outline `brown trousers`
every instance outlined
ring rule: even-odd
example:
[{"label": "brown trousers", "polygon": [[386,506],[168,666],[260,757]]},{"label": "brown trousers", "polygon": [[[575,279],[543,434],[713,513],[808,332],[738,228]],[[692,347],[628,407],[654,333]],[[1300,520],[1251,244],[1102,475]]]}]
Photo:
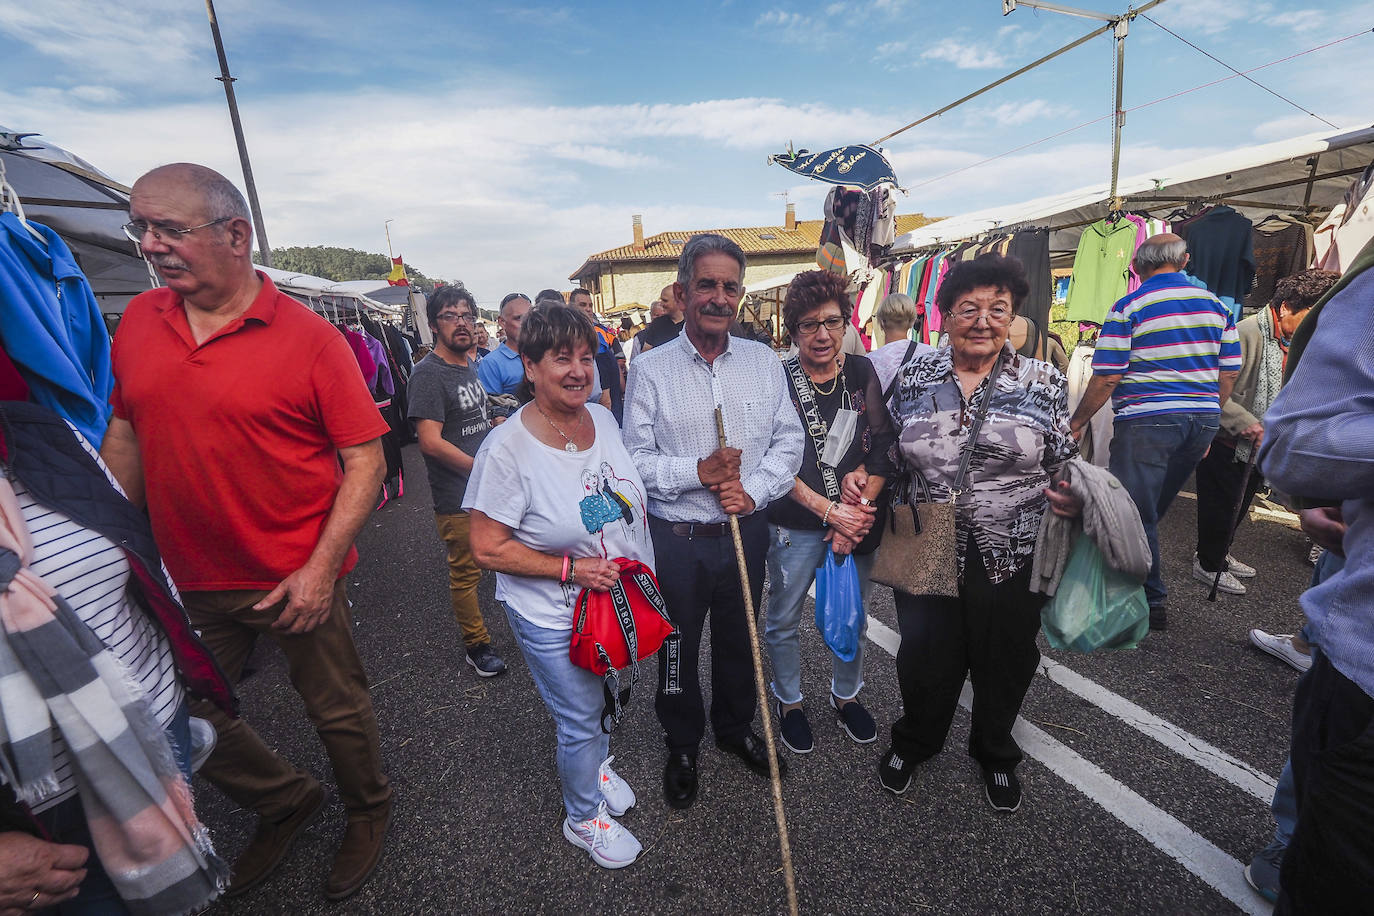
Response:
[{"label": "brown trousers", "polygon": [[480,609],[477,593],[481,572],[472,555],[470,547],[470,516],[466,511],[452,514],[436,514],[436,525],[440,536],[446,545],[449,571],[451,603],[455,617],[460,627],[464,644],[468,648],[489,644],[491,640]]},{"label": "brown trousers", "polygon": [[[269,592],[258,590],[184,592],[182,598],[191,622],[232,682],[236,684],[259,633],[268,634],[287,658],[289,676],[330,758],[341,800],[350,818],[366,817],[389,800],[392,790],[382,768],[378,730],[362,662],[355,646],[344,581],[337,581],[329,616],[311,632],[293,635],[270,628],[284,606],[280,604],[259,612],[252,607]],[[211,721],[218,734],[217,747],[200,772],[241,807],[254,810],[267,821],[280,821],[303,803],[316,783],[311,775],[292,766],[271,749],[242,718],[232,719],[208,701],[195,701],[191,714]]]}]

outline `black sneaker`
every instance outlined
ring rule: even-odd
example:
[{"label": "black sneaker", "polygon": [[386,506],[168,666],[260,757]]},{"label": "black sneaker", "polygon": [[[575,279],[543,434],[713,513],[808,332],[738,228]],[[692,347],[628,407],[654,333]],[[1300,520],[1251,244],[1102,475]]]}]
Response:
[{"label": "black sneaker", "polygon": [[877,736],[876,724],[872,716],[856,699],[841,705],[837,700],[833,693],[830,697],[830,704],[835,711],[838,722],[853,741],[860,744],[874,743]]},{"label": "black sneaker", "polygon": [[894,749],[889,749],[882,757],[878,766],[880,782],[884,789],[896,795],[904,795],[910,787],[916,763],[909,761]]},{"label": "black sneaker", "polygon": [[1149,608],[1149,629],[1153,631],[1161,631],[1167,629],[1167,606],[1163,605],[1151,605]]},{"label": "black sneaker", "polygon": [[986,796],[993,810],[1004,812],[1014,812],[1019,809],[1022,798],[1022,790],[1018,779],[1013,770],[1004,770],[984,769],[983,774]]},{"label": "black sneaker", "polygon": [[777,702],[775,707],[778,719],[781,741],[793,753],[800,755],[809,754],[814,748],[814,740],[807,718],[800,707],[784,712],[781,703]]},{"label": "black sneaker", "polygon": [[498,676],[506,671],[506,666],[504,662],[495,652],[489,643],[467,648],[466,659],[468,665],[473,667],[478,676],[486,678]]}]

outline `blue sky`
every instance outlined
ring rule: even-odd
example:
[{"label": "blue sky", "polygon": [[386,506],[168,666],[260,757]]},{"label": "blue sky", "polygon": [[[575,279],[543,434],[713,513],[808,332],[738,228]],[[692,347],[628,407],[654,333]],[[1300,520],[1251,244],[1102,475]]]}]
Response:
[{"label": "blue sky", "polygon": [[[629,242],[631,214],[643,214],[646,232],[781,222],[786,191],[803,218],[818,218],[825,189],[765,163],[769,152],[870,141],[1093,29],[1093,22],[1022,8],[1003,18],[1000,0],[916,0],[562,4],[217,0],[221,21],[272,245],[327,244],[384,251],[383,221],[390,219],[396,251],[429,275],[466,281],[485,306],[509,291],[561,286],[587,254]],[[193,0],[0,0],[0,125],[40,133],[127,183],[158,163],[191,159],[241,179],[204,9]],[[1109,120],[985,164],[966,167],[1111,112],[1111,40],[1104,36],[884,146],[909,194],[898,211],[950,215],[1104,180],[1109,168]],[[1323,124],[1238,78],[1128,115],[1122,173],[1324,129]],[[1374,26],[1365,3],[1169,0],[1149,15],[1242,71]],[[1255,73],[1255,78],[1342,127],[1374,123],[1374,34]],[[1229,72],[1144,20],[1135,21],[1128,41],[1125,101],[1128,108],[1226,76]],[[1125,4],[1080,0],[1079,5],[1115,11]]]}]

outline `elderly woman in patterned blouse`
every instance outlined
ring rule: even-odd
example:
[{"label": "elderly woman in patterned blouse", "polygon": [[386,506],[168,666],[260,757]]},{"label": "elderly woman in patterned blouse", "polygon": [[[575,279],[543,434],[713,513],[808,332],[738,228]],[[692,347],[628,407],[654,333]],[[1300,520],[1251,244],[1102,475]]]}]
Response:
[{"label": "elderly woman in patterned blouse", "polygon": [[984,401],[991,399],[955,509],[960,581],[958,598],[895,593],[901,640],[896,664],[905,713],[891,728],[892,745],[878,765],[882,787],[898,795],[908,790],[915,765],[941,751],[967,674],[971,678],[975,695],[969,752],[982,766],[987,799],[996,811],[1016,811],[1022,796],[1014,771],[1022,755],[1010,732],[1039,660],[1036,638],[1044,596],[1029,591],[1030,568],[1037,532],[1045,509],[1070,517],[1080,514],[1082,505],[1053,476],[1078,450],[1069,430],[1066,379],[1050,364],[1018,354],[1008,343],[1008,329],[1029,289],[1022,264],[1014,258],[987,255],[953,267],[936,295],[950,346],[915,358],[903,367],[891,405],[898,434],[898,462],[909,473],[919,472],[928,482],[931,500],[949,500],[974,419]]}]

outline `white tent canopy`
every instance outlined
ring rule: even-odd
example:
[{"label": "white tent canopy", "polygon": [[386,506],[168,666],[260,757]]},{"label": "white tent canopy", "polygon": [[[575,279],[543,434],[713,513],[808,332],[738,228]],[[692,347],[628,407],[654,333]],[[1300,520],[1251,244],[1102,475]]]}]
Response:
[{"label": "white tent canopy", "polygon": [[[1224,203],[1253,218],[1278,211],[1330,210],[1342,197],[1353,177],[1374,159],[1374,126],[1332,132],[1323,132],[1209,156],[1184,163],[1163,163],[1146,173],[1119,180],[1118,193],[1125,209],[1149,210],[1164,215],[1174,208],[1196,201]],[[1084,225],[1106,216],[1111,206],[1108,184],[1104,183],[1011,205],[993,207],[927,224],[898,238],[891,249],[895,255],[974,238],[992,230],[1037,226],[1053,228],[1050,240],[1051,253],[1073,253]]]},{"label": "white tent canopy", "polygon": [[358,281],[340,282],[314,276],[255,265],[255,269],[269,277],[281,292],[315,303],[332,301],[339,305],[351,305],[368,309],[385,316],[396,318],[402,317],[403,309],[381,303],[352,288]]}]

